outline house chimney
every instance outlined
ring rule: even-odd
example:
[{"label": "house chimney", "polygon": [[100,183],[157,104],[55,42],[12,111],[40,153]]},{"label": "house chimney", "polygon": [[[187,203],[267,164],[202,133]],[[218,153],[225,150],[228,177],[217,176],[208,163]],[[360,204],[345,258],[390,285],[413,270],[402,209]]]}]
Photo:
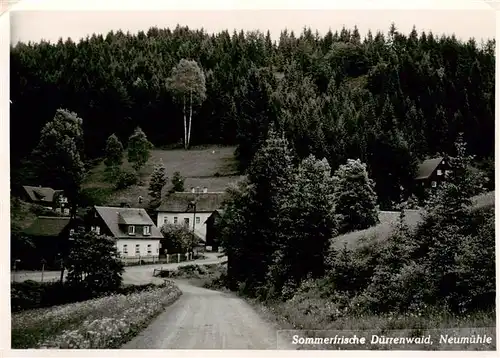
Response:
[{"label": "house chimney", "polygon": [[208,188],[206,187],[203,188],[203,193],[207,193],[208,192]]},{"label": "house chimney", "polygon": [[194,193],[195,193],[195,188],[193,187],[191,187],[191,192]]}]

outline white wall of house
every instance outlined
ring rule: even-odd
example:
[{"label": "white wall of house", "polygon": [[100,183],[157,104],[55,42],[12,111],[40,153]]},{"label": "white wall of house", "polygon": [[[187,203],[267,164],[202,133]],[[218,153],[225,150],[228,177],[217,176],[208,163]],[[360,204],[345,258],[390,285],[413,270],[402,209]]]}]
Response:
[{"label": "white wall of house", "polygon": [[[160,239],[117,239],[116,243],[118,251],[121,257],[126,258],[133,258],[153,256],[158,256],[160,249]],[[138,250],[138,254],[136,250],[136,245],[138,245]],[[124,245],[126,245],[127,250],[126,251]]]},{"label": "white wall of house", "polygon": [[180,224],[184,224],[185,219],[189,219],[189,229],[192,230],[193,228],[193,220],[196,216],[195,223],[195,233],[205,240],[206,236],[206,226],[205,222],[212,213],[208,213],[204,212],[196,213],[195,217],[193,213],[176,213],[158,212],[157,219],[157,227],[160,228],[166,223],[174,224],[175,223]]}]

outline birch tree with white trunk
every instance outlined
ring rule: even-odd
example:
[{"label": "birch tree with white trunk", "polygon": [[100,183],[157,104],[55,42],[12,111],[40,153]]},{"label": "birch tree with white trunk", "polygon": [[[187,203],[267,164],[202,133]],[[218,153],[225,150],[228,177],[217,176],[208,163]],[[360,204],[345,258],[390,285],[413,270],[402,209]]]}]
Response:
[{"label": "birch tree with white trunk", "polygon": [[177,65],[173,69],[171,75],[167,80],[167,88],[172,94],[175,100],[182,104],[184,124],[184,148],[188,149],[190,144],[193,112],[193,108],[202,104],[206,97],[206,85],[205,76],[202,69],[195,60],[181,59]]}]

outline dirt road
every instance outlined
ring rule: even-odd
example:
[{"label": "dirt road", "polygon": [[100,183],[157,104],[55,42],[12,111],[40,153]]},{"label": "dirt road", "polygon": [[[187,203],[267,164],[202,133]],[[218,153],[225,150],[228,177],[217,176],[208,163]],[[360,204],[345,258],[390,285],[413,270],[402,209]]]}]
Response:
[{"label": "dirt road", "polygon": [[263,320],[248,303],[232,294],[195,287],[183,281],[177,281],[179,288],[183,291],[183,295],[163,313],[154,320],[152,324],[131,341],[121,348],[125,349],[276,349],[277,332],[275,327]]},{"label": "dirt road", "polygon": [[[195,264],[200,265],[218,263],[228,259],[226,258],[218,258],[218,253],[205,253],[206,258],[198,260],[178,263],[166,264],[159,264],[136,266],[130,266],[126,267],[123,276],[123,284],[144,284],[156,281],[158,280],[153,277],[153,270],[161,268],[173,270],[180,266],[190,265]],[[19,282],[28,280],[41,281],[42,279],[42,273],[35,271],[26,271],[22,272],[11,272],[11,280]],[[45,271],[43,274],[43,281],[46,282],[60,279],[60,271]]]}]

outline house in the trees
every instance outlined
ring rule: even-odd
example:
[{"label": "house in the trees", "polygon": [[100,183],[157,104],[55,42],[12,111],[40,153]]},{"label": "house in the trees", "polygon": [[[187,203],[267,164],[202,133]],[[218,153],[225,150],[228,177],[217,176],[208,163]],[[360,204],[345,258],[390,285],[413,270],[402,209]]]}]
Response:
[{"label": "house in the trees", "polygon": [[70,214],[68,199],[64,194],[64,190],[55,190],[49,187],[23,186],[23,199],[28,202],[34,204],[40,205],[45,207],[56,212],[66,215]]},{"label": "house in the trees", "polygon": [[417,189],[422,188],[435,188],[439,186],[441,182],[446,181],[449,176],[452,172],[452,170],[448,162],[448,158],[442,157],[438,157],[436,158],[428,159],[424,161],[419,165],[417,173],[415,180],[416,181]]},{"label": "house in the trees", "polygon": [[143,208],[111,207],[95,206],[88,212],[86,220],[86,229],[97,233],[98,234],[113,237],[116,241],[117,249],[123,261],[133,261],[154,262],[158,260],[160,252],[160,241],[163,237],[160,231]]},{"label": "house in the trees", "polygon": [[221,209],[217,209],[209,216],[205,222],[206,226],[206,244],[207,250],[212,251],[218,251],[220,247],[220,227],[219,225],[221,221],[222,217],[225,211]]},{"label": "house in the trees", "polygon": [[206,242],[207,228],[206,221],[212,214],[216,210],[221,208],[225,196],[225,192],[210,192],[205,188],[202,192],[193,189],[189,192],[179,192],[171,193],[164,198],[157,210],[157,224],[159,228],[168,223],[175,224],[184,225],[195,233],[199,237],[201,241],[205,242],[205,246],[209,246]]},{"label": "house in the trees", "polygon": [[80,218],[71,219],[70,217],[60,217],[38,216],[32,224],[22,232],[33,243],[33,247],[29,252],[25,252],[21,260],[22,267],[28,269],[40,269],[42,260],[45,260],[45,269],[58,269],[60,264],[61,257],[67,254],[71,238],[75,231],[79,229],[84,229],[83,222]]}]

